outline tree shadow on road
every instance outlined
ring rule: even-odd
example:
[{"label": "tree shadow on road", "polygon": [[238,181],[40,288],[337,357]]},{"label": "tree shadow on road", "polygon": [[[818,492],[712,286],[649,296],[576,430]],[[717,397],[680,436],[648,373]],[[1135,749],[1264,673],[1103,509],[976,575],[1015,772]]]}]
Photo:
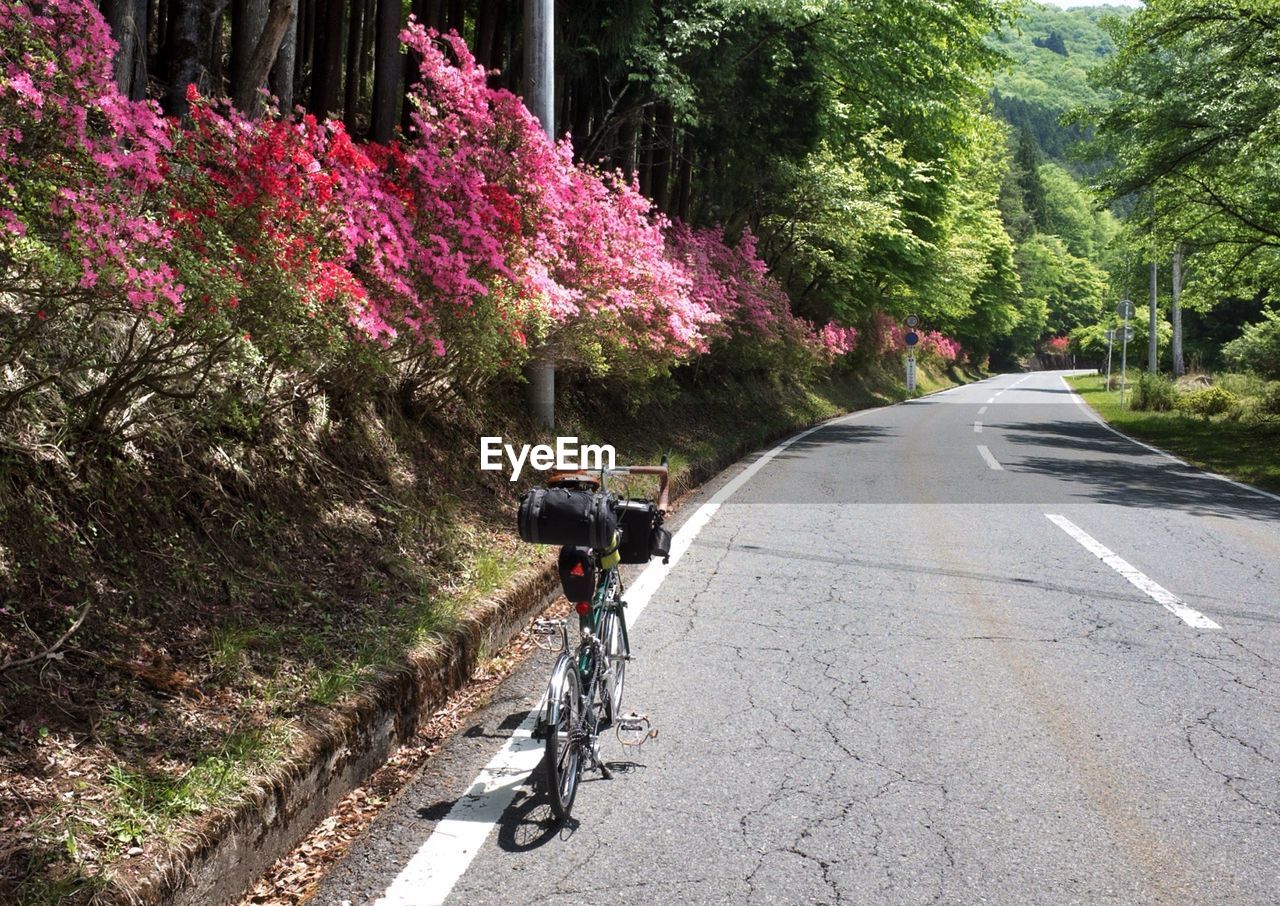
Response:
[{"label": "tree shadow on road", "polygon": [[846,446],[850,444],[874,442],[881,439],[898,436],[882,427],[868,424],[834,424],[819,429],[806,437],[795,441],[775,457],[780,460],[800,458],[823,448]]},{"label": "tree shadow on road", "polygon": [[1041,475],[1072,484],[1067,496],[1124,506],[1179,509],[1200,514],[1213,514],[1269,520],[1280,519],[1280,506],[1259,494],[1216,477],[1193,466],[1185,465],[1150,451],[1091,422],[1056,421],[1045,423],[1019,423],[999,426],[1007,442],[1050,452],[1054,450],[1101,454],[1085,458],[1066,455],[1029,456],[1005,464],[1006,469],[1015,473]]}]

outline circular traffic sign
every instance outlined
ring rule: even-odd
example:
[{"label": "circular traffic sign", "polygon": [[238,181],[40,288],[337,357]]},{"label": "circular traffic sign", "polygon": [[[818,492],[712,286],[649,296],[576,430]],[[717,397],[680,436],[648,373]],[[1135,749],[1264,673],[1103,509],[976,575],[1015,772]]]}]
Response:
[{"label": "circular traffic sign", "polygon": [[1134,339],[1134,327],[1123,327],[1120,332],[1122,341],[1128,343]]},{"label": "circular traffic sign", "polygon": [[1106,332],[1106,339],[1110,342],[1114,341],[1116,337],[1116,330],[1112,329],[1108,329]]},{"label": "circular traffic sign", "polygon": [[1132,302],[1126,299],[1117,304],[1116,310],[1116,314],[1123,319],[1128,319],[1133,317],[1134,313],[1134,307]]},{"label": "circular traffic sign", "polygon": [[919,320],[918,316],[914,315],[910,315],[905,318],[905,323],[908,328],[914,328],[919,324]]},{"label": "circular traffic sign", "polygon": [[908,331],[904,337],[904,342],[908,347],[912,347],[919,342],[919,336],[913,331]]}]

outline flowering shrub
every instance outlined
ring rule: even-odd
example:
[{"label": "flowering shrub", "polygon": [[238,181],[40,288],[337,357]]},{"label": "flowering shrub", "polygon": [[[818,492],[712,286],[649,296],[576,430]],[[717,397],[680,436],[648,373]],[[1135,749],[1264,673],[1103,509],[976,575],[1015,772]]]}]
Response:
[{"label": "flowering shrub", "polygon": [[[355,145],[338,121],[269,116],[254,120],[189,88],[190,128],[164,119],[154,104],[128,101],[114,87],[109,64],[115,48],[100,14],[88,0],[0,1],[0,224],[0,263],[31,263],[29,285],[8,285],[0,311],[1,346],[0,409],[60,371],[81,402],[96,395],[94,425],[156,394],[191,397],[195,389],[219,386],[218,367],[284,366],[334,374],[356,354],[391,369],[412,361],[451,380],[480,380],[520,364],[535,343],[566,365],[643,377],[683,359],[715,351],[729,367],[793,370],[849,353],[858,341],[857,330],[832,324],[818,330],[792,313],[787,295],[759,257],[751,232],[729,246],[718,230],[689,228],[658,215],[632,182],[573,162],[570,143],[551,143],[517,96],[488,87],[487,75],[457,35],[440,36],[411,21],[401,36],[420,64],[408,135],[387,145]],[[60,329],[59,362],[40,352],[31,337]]]},{"label": "flowering shrub", "polygon": [[[881,357],[896,355],[906,350],[905,329],[891,316],[876,310],[871,315],[859,345],[869,353]],[[944,364],[952,363],[961,356],[963,351],[958,342],[942,333],[934,330],[924,330],[917,328],[918,341],[914,349],[917,358],[933,358]]]},{"label": "flowering shrub", "polygon": [[858,331],[851,327],[840,326],[833,323],[827,323],[819,334],[823,345],[828,355],[832,358],[847,354],[853,351],[857,344]]},{"label": "flowering shrub", "polygon": [[[6,0],[0,6],[0,129],[0,220],[6,228],[0,256],[44,261],[44,279],[64,279],[74,271],[79,289],[116,289],[137,310],[181,310],[181,287],[166,256],[172,237],[166,225],[147,208],[146,198],[164,182],[170,137],[155,105],[128,101],[114,89],[109,66],[116,47],[101,16],[81,0],[50,0],[31,6]],[[32,241],[20,247],[22,237]]]},{"label": "flowering shrub", "polygon": [[1044,352],[1050,355],[1059,356],[1067,355],[1070,344],[1070,337],[1065,335],[1048,338],[1043,345]]},{"label": "flowering shrub", "polygon": [[945,363],[952,363],[961,355],[961,347],[956,341],[936,331],[919,331],[920,338],[917,346],[918,354],[922,356],[933,356]]}]

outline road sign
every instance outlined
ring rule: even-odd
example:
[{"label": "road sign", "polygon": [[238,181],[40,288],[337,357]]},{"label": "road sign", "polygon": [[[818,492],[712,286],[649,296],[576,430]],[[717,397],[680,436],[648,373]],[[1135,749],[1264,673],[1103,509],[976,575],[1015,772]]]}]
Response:
[{"label": "road sign", "polygon": [[1134,307],[1131,301],[1126,299],[1117,304],[1116,313],[1120,317],[1127,320],[1133,317],[1134,313]]},{"label": "road sign", "polygon": [[915,346],[919,341],[919,336],[913,331],[908,331],[904,337],[905,344],[909,347]]},{"label": "road sign", "polygon": [[908,328],[915,328],[919,323],[919,317],[914,315],[910,315],[905,318],[905,323]]},{"label": "road sign", "polygon": [[1134,327],[1124,327],[1121,332],[1121,340],[1126,343],[1132,341],[1134,337]]},{"label": "road sign", "polygon": [[1106,330],[1105,338],[1109,343],[1114,341],[1116,337],[1116,331],[1113,329]]},{"label": "road sign", "polygon": [[916,389],[916,361],[913,354],[909,354],[906,363],[906,388],[908,392],[914,392]]}]

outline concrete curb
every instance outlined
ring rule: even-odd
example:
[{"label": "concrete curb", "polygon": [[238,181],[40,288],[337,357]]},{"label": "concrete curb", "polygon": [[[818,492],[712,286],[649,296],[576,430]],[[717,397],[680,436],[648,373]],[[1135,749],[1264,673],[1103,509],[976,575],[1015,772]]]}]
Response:
[{"label": "concrete curb", "polygon": [[[469,680],[481,651],[503,648],[546,604],[558,581],[553,561],[521,570],[506,589],[468,613],[461,628],[434,650],[412,655],[404,666],[381,675],[362,693],[329,710],[323,725],[313,718],[297,751],[278,769],[259,779],[236,806],[206,815],[153,861],[129,863],[97,901],[135,906],[206,906],[234,901],[333,810],[342,797],[360,785],[397,750],[446,699]],[[673,510],[688,495],[751,452],[831,419],[822,419],[736,448],[713,458],[692,463],[672,480]]]}]

